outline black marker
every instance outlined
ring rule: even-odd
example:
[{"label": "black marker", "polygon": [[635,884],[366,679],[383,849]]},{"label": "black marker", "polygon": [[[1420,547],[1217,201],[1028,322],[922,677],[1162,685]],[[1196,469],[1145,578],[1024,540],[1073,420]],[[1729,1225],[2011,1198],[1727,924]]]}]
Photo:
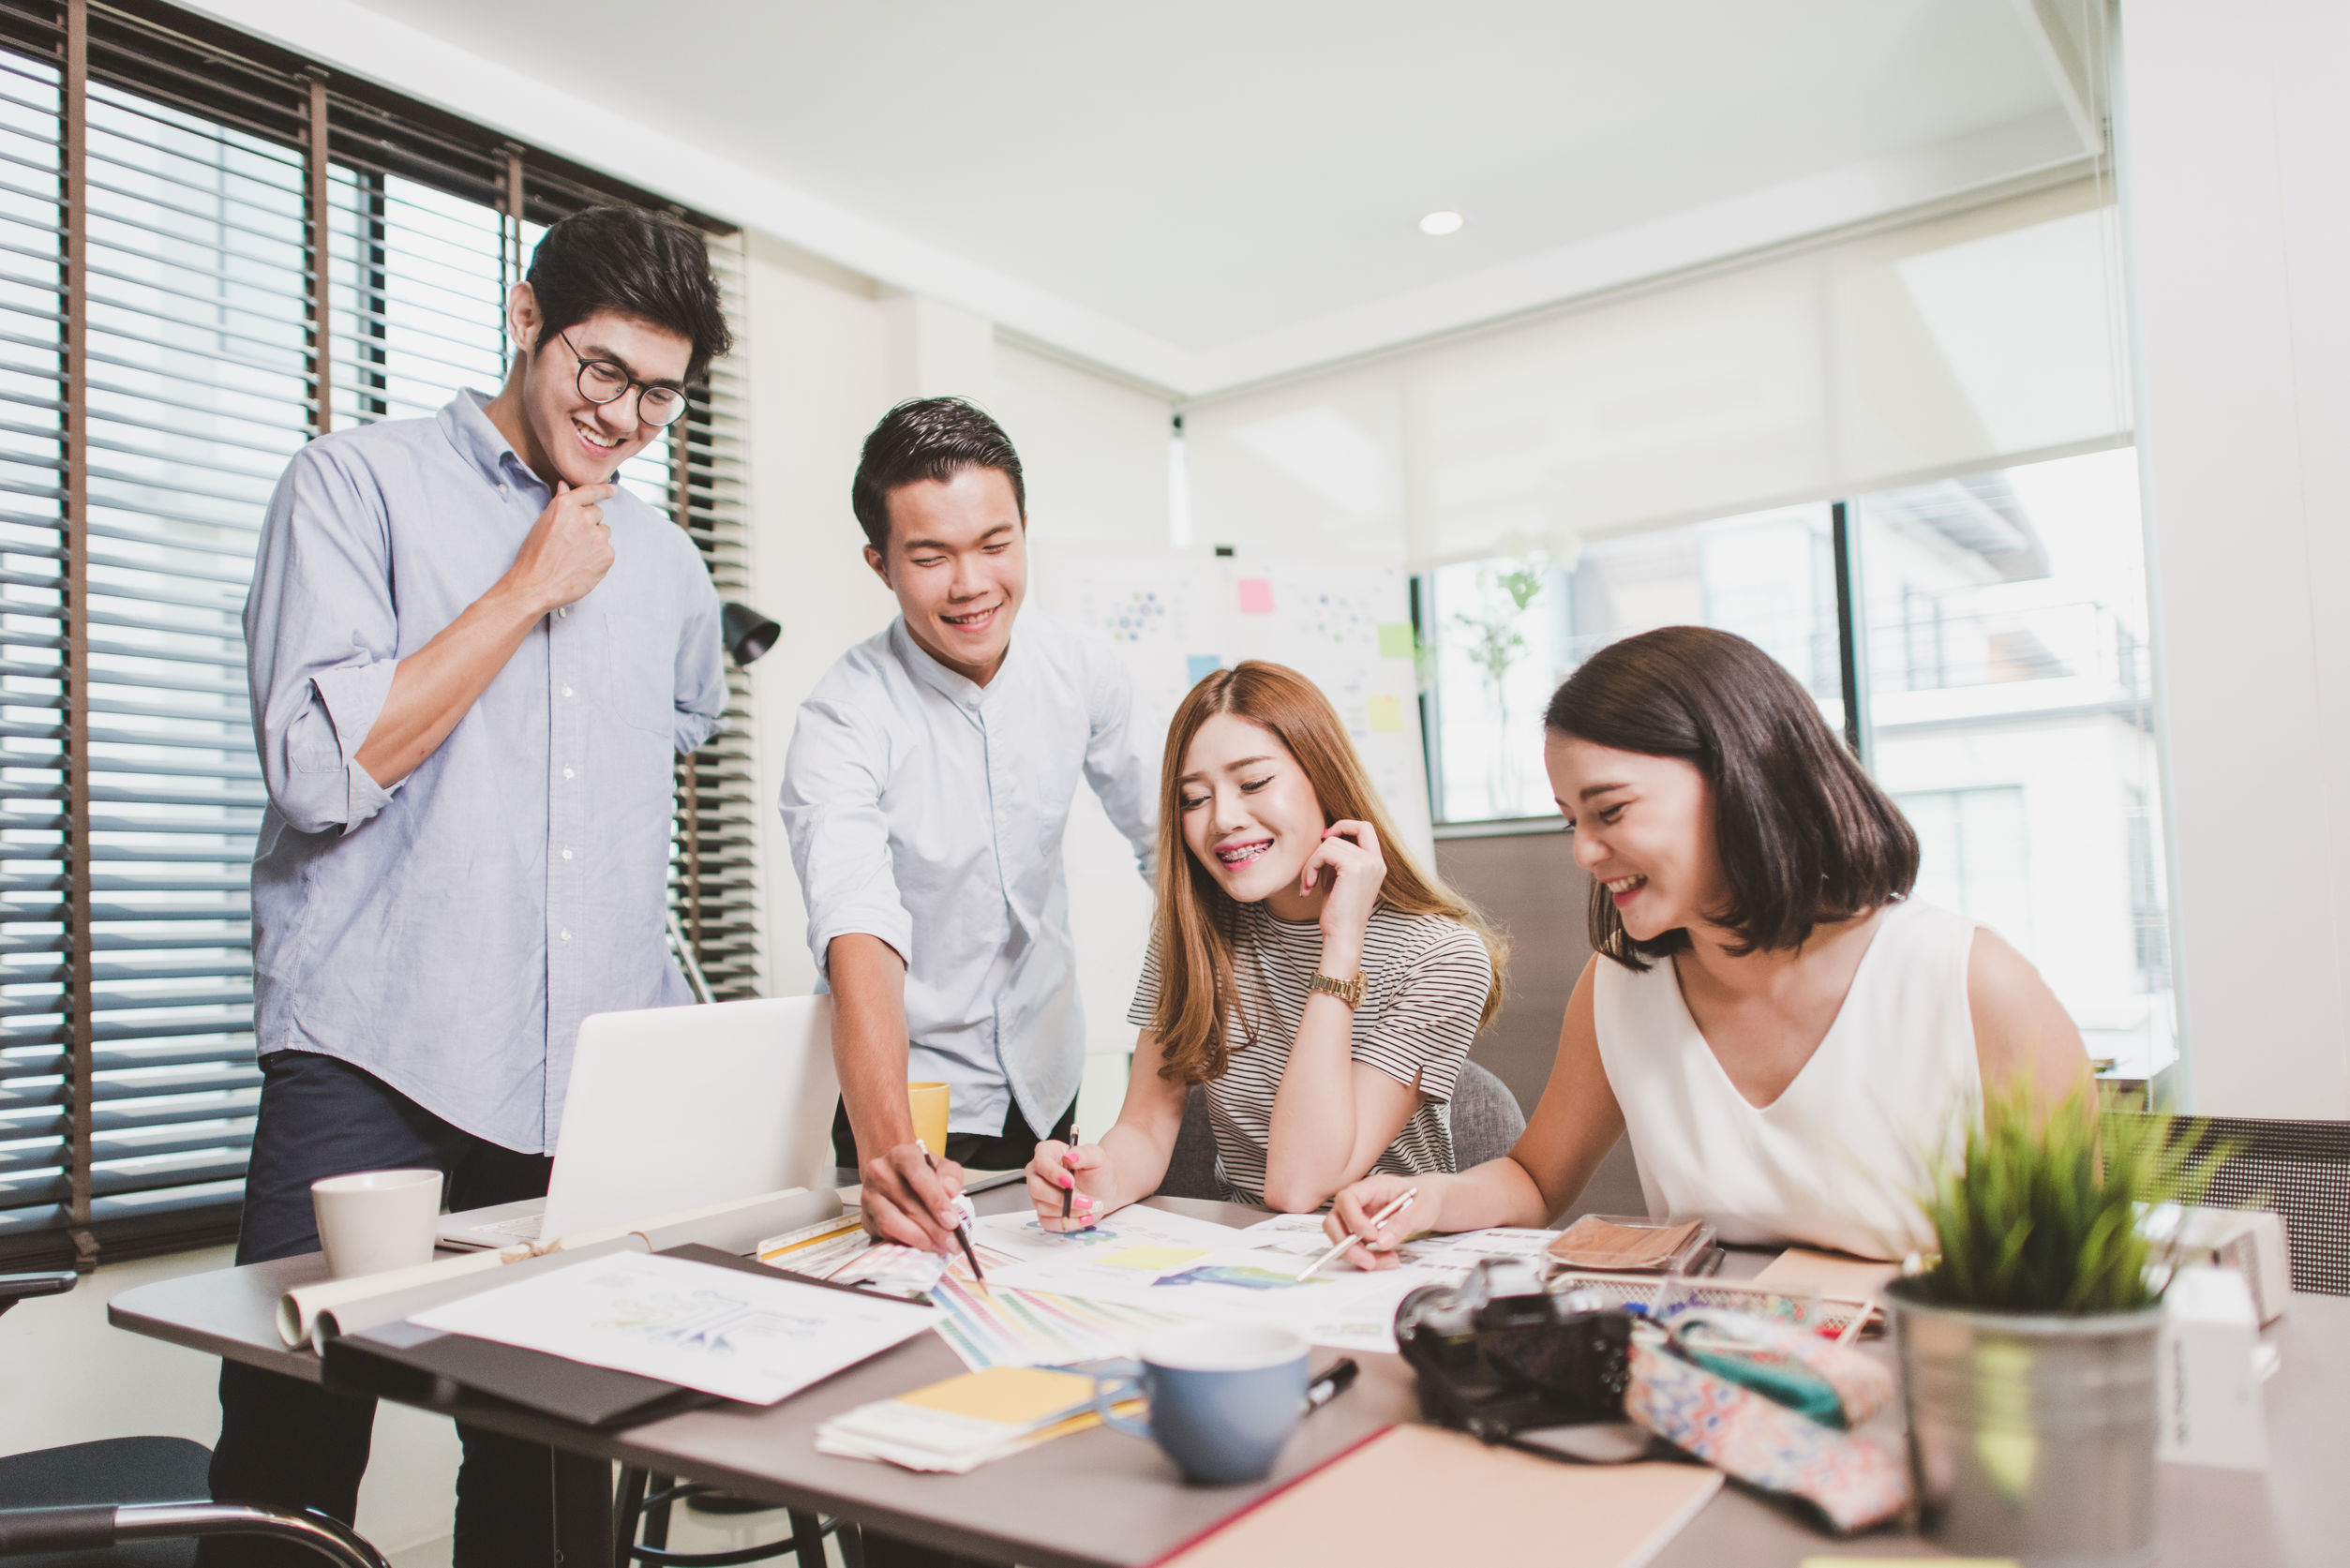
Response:
[{"label": "black marker", "polygon": [[1359,1372],[1358,1364],[1351,1358],[1340,1358],[1310,1382],[1305,1396],[1306,1411],[1310,1414],[1325,1405],[1349,1387]]}]

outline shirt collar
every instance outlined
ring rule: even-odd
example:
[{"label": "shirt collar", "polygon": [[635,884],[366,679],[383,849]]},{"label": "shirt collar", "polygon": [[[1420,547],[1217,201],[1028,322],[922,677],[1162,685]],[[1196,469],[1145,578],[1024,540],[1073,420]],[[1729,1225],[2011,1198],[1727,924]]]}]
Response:
[{"label": "shirt collar", "polygon": [[486,413],[486,396],[476,390],[462,389],[436,416],[444,435],[462,456],[492,485],[520,482],[543,487],[543,483],[521,459]]},{"label": "shirt collar", "polygon": [[1017,656],[1018,640],[1015,636],[994,679],[984,688],[944,665],[919,644],[900,615],[891,624],[891,638],[893,652],[915,677],[962,708],[976,710],[987,705],[992,694],[1005,691]]}]

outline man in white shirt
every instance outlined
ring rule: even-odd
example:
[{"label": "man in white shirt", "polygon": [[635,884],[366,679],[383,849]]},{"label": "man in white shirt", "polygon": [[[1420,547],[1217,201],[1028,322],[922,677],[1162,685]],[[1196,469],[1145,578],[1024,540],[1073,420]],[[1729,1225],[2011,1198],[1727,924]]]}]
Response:
[{"label": "man in white shirt", "polygon": [[[998,425],[961,398],[930,398],[899,405],[869,435],[851,492],[869,565],[894,592],[902,613],[890,627],[845,654],[801,707],[786,759],[781,808],[807,907],[810,948],[835,999],[833,1040],[843,1102],[834,1135],[842,1162],[859,1168],[868,1227],[884,1237],[935,1251],[951,1250],[956,1166],[1018,1169],[1041,1137],[1068,1137],[1085,1054],[1060,844],[1081,773],[1132,846],[1145,879],[1154,864],[1155,784],[1130,738],[1130,684],[1104,638],[1035,613],[1020,620],[1028,580],[1021,461]],[[949,1084],[948,1168],[935,1172],[915,1142],[906,1085],[910,1079]]]}]

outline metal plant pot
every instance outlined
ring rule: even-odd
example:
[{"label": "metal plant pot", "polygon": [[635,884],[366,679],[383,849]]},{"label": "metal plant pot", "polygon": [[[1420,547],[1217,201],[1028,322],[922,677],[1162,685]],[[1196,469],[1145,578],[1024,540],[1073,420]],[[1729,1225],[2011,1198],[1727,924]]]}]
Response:
[{"label": "metal plant pot", "polygon": [[1923,1302],[1904,1279],[1889,1289],[1902,1372],[1911,1464],[1924,1530],[1956,1554],[2017,1558],[2036,1568],[2120,1568],[2152,1557],[2156,1526],[2157,1351],[2162,1309],[2079,1317],[1977,1311]]}]

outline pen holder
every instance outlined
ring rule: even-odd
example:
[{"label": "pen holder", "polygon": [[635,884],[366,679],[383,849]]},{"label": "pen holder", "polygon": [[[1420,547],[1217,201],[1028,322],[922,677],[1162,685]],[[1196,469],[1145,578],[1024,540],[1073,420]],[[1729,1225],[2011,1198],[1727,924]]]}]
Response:
[{"label": "pen holder", "polygon": [[[1096,1377],[1094,1409],[1107,1426],[1132,1436],[1150,1438],[1192,1481],[1223,1486],[1263,1479],[1304,1413],[1310,1358],[1308,1342],[1291,1331],[1261,1325],[1203,1324],[1164,1332],[1143,1344],[1139,1360],[1109,1363]],[[1118,1415],[1112,1407],[1138,1394],[1147,1401],[1146,1420],[1139,1422]]]}]

